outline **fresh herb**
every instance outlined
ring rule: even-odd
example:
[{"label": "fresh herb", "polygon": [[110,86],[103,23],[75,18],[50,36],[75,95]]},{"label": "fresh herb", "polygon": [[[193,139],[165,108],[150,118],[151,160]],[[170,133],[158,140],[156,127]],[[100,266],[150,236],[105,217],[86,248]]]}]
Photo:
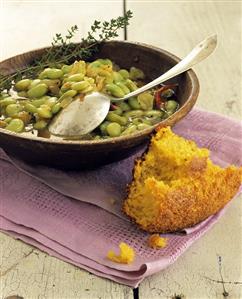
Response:
[{"label": "fresh herb", "polygon": [[32,78],[47,66],[54,66],[62,64],[67,64],[78,59],[86,60],[91,58],[98,50],[98,46],[101,42],[109,40],[118,36],[118,30],[124,28],[129,25],[129,21],[132,17],[132,11],[127,11],[124,16],[112,19],[108,22],[107,21],[101,22],[95,20],[86,38],[82,38],[81,43],[77,44],[72,41],[78,30],[77,25],[72,26],[68,31],[66,36],[63,37],[62,34],[57,33],[54,37],[50,48],[46,50],[42,56],[34,61],[27,67],[18,70],[13,74],[7,75],[0,72],[0,90],[9,89],[14,81],[17,81],[25,77]]}]

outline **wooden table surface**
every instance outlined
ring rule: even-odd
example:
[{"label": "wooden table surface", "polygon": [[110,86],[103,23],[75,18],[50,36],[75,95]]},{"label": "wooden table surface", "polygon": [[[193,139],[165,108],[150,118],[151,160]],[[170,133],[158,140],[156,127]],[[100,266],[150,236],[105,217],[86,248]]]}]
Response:
[{"label": "wooden table surface", "polygon": [[[130,288],[95,276],[83,270],[50,256],[43,252],[1,233],[0,238],[0,298],[17,298],[22,297],[26,299],[45,298],[70,299],[74,298],[93,299],[100,298],[129,299],[133,297],[143,299],[166,298],[187,298],[191,299],[210,298],[242,298],[242,208],[241,197],[234,200],[224,216],[207,234],[200,239],[181,257],[171,266],[165,270],[146,278],[135,292]],[[128,40],[140,41],[162,47],[181,57],[185,55],[193,46],[208,35],[217,32],[219,44],[215,54],[199,65],[194,68],[201,83],[201,90],[197,106],[241,120],[241,2],[233,1],[128,1],[126,6],[134,12],[134,17],[128,30]],[[2,59],[21,52],[49,44],[52,36],[57,32],[62,32],[71,25],[76,24],[80,25],[82,34],[86,32],[90,23],[95,19],[105,19],[122,14],[122,1],[69,1],[46,1],[1,1],[0,30],[1,37],[0,58]],[[218,256],[222,256],[222,268],[218,263]],[[221,273],[225,284],[221,282]]]}]

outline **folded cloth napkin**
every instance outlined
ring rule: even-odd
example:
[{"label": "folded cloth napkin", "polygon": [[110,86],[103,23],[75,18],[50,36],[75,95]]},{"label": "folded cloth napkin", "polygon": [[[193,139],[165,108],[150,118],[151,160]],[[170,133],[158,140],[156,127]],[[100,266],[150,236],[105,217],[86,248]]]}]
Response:
[{"label": "folded cloth napkin", "polygon": [[[0,155],[0,229],[10,235],[45,251],[49,254],[76,265],[97,275],[108,278],[135,288],[145,277],[163,269],[172,263],[197,239],[210,229],[221,216],[226,208],[194,227],[186,229],[183,234],[168,234],[163,236],[168,238],[168,245],[160,250],[148,248],[147,243],[148,234],[140,230],[121,213],[121,207],[125,192],[125,186],[130,181],[134,160],[137,155],[116,163],[111,164],[92,171],[63,171],[41,166],[34,166],[8,156],[1,150]],[[174,131],[178,134],[194,141],[199,145],[210,149],[213,161],[222,166],[229,164],[242,165],[242,127],[240,123],[225,117],[216,114],[195,109],[174,127]],[[118,251],[119,242],[125,242],[134,248],[136,255],[135,261],[129,265],[117,264],[110,261],[106,258],[108,250],[113,249]]]}]

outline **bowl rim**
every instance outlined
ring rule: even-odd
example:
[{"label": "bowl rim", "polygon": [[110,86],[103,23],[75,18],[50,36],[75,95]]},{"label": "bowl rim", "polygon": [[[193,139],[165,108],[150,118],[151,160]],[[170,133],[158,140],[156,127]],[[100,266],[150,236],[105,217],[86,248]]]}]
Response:
[{"label": "bowl rim", "polygon": [[[0,128],[0,134],[9,135],[13,137],[18,137],[18,138],[36,142],[41,142],[49,144],[79,145],[83,145],[102,144],[102,145],[130,140],[137,139],[137,137],[144,136],[153,132],[157,127],[162,126],[164,121],[168,122],[172,120],[176,116],[177,112],[186,109],[188,106],[188,114],[190,110],[191,110],[195,103],[200,89],[199,81],[195,72],[191,68],[185,72],[189,77],[191,81],[191,91],[189,96],[187,100],[182,107],[170,116],[164,120],[156,124],[151,127],[137,132],[132,134],[112,138],[93,140],[60,140],[50,139],[42,137],[34,136],[23,135],[23,133],[17,133],[9,131],[3,128]],[[158,47],[141,42],[120,40],[113,40],[111,41],[102,42],[105,44],[112,43],[126,43],[131,45],[140,46],[164,54],[170,58],[178,63],[182,59],[177,56],[173,54],[168,51]],[[0,65],[1,64],[18,56],[25,55],[28,53],[32,53],[43,50],[49,48],[49,47],[43,47],[24,52],[0,61]]]}]

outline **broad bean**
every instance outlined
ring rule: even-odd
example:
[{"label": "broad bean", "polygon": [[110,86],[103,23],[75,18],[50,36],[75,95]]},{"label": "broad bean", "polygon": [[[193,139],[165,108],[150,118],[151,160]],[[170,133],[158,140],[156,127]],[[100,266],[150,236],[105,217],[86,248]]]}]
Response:
[{"label": "broad bean", "polygon": [[114,104],[121,108],[124,112],[132,110],[131,109],[131,108],[126,102],[122,101]]},{"label": "broad bean", "polygon": [[104,121],[99,127],[100,130],[102,135],[107,135],[107,130],[106,129],[108,124],[110,124],[110,122],[108,121]]},{"label": "broad bean", "polygon": [[144,123],[141,123],[137,125],[137,129],[139,130],[143,130],[147,129],[151,127],[152,126]]},{"label": "broad bean", "polygon": [[59,101],[62,101],[63,99],[69,97],[67,98],[71,97],[71,98],[75,96],[77,93],[77,91],[75,90],[69,90],[67,91],[63,94],[62,95],[59,99]]},{"label": "broad bean", "polygon": [[11,104],[7,106],[5,111],[7,115],[11,117],[15,115],[19,112],[21,111],[21,106],[18,104]]},{"label": "broad bean", "polygon": [[18,119],[12,119],[6,127],[6,129],[14,132],[19,133],[23,131],[24,127],[24,122],[22,120]]},{"label": "broad bean", "polygon": [[153,109],[154,101],[154,96],[153,96],[149,93],[147,92],[145,92],[143,93],[139,95],[138,94],[137,101],[139,102],[140,106],[143,110],[149,110]]},{"label": "broad bean", "polygon": [[114,83],[116,83],[122,81],[123,79],[122,75],[118,72],[113,72],[113,79]]},{"label": "broad bean", "polygon": [[45,78],[52,79],[58,79],[62,77],[63,75],[63,71],[61,69],[53,68],[48,68],[44,70],[39,74],[39,79],[47,79]]},{"label": "broad bean", "polygon": [[135,67],[131,67],[130,70],[130,78],[131,80],[135,80],[144,79],[145,76],[144,75],[143,71]]},{"label": "broad bean", "polygon": [[33,114],[37,112],[37,107],[30,103],[26,103],[24,108],[25,108],[26,111]]},{"label": "broad bean", "polygon": [[10,97],[6,97],[8,98],[4,98],[4,99],[0,101],[0,107],[5,107],[11,104],[16,104],[16,100]]},{"label": "broad bean", "polygon": [[73,83],[72,82],[71,87],[73,90],[81,92],[82,91],[91,85],[90,84],[88,81],[82,81],[80,82]]},{"label": "broad bean", "polygon": [[132,81],[129,79],[128,78],[125,82],[125,84],[129,89],[130,91],[134,91],[138,88],[136,84]]},{"label": "broad bean", "polygon": [[125,84],[121,82],[117,82],[116,85],[122,89],[125,94],[125,95],[131,92],[130,91],[129,89]]},{"label": "broad bean", "polygon": [[53,107],[52,105],[51,111],[54,115],[55,114],[59,112],[61,108],[61,104],[60,103],[56,103]]},{"label": "broad bean", "polygon": [[126,125],[128,121],[126,117],[125,116],[121,116],[116,114],[113,112],[109,112],[106,118],[108,121],[113,122],[119,123],[121,125]]},{"label": "broad bean", "polygon": [[128,99],[128,103],[129,105],[132,109],[136,109],[136,110],[141,108],[141,106],[137,99],[138,98],[132,97]]},{"label": "broad bean", "polygon": [[129,77],[129,72],[128,71],[124,69],[120,69],[118,72],[122,77],[124,79],[128,79]]},{"label": "broad bean", "polygon": [[30,84],[31,84],[31,80],[29,79],[23,79],[19,81],[15,84],[15,89],[18,91],[23,91],[27,90]]},{"label": "broad bean", "polygon": [[131,125],[123,131],[121,135],[128,135],[133,133],[137,131],[137,126],[133,124]]},{"label": "broad bean", "polygon": [[128,111],[124,113],[124,117],[125,116],[128,118],[132,118],[130,119],[134,118],[141,117],[144,115],[144,111],[140,110],[130,110],[132,111]]},{"label": "broad bean", "polygon": [[79,82],[83,80],[84,78],[84,74],[78,73],[79,74],[75,74],[71,75],[64,80],[64,84],[66,82]]},{"label": "broad bean", "polygon": [[48,124],[47,121],[43,120],[40,120],[38,121],[33,125],[34,129],[38,130],[42,130],[42,129],[46,128],[47,124]]},{"label": "broad bean", "polygon": [[52,117],[52,115],[51,108],[47,105],[41,105],[38,109],[37,107],[37,112],[40,118],[47,118],[47,119]]},{"label": "broad bean", "polygon": [[120,124],[115,122],[111,122],[111,123],[107,125],[106,130],[109,136],[112,137],[116,137],[120,136],[121,132],[121,128]]},{"label": "broad bean", "polygon": [[28,90],[28,96],[31,98],[39,98],[43,96],[47,93],[48,88],[46,84],[42,83],[41,83],[37,85]]},{"label": "broad bean", "polygon": [[121,107],[116,106],[118,107],[113,110],[109,112],[114,113],[118,115],[122,115],[123,111],[121,108]]},{"label": "broad bean", "polygon": [[109,83],[111,84],[107,84],[106,86],[106,90],[110,93],[115,97],[121,98],[124,97],[125,93],[124,92],[120,87],[115,84]]},{"label": "broad bean", "polygon": [[174,113],[177,109],[178,108],[178,104],[177,102],[173,100],[170,100],[165,103],[165,108],[167,111],[168,112]]}]

